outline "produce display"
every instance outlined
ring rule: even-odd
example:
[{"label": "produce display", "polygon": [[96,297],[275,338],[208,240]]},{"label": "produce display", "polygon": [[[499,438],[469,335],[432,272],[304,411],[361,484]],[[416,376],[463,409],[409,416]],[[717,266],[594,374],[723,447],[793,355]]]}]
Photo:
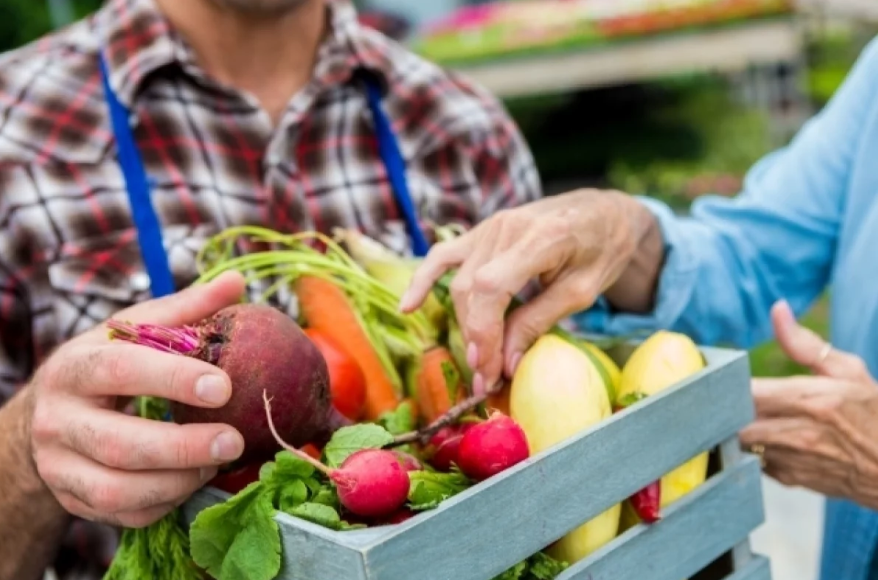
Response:
[{"label": "produce display", "polygon": [[[191,327],[169,328],[111,320],[110,338],[206,361],[230,374],[234,395],[224,408],[205,410],[148,398],[138,400],[138,413],[146,418],[184,423],[225,422],[243,433],[247,452],[238,462],[225,468],[209,485],[229,493],[229,498],[200,512],[186,533],[175,511],[149,528],[124,531],[120,548],[105,580],[173,579],[178,580],[271,580],[281,572],[282,544],[275,516],[280,512],[341,533],[368,527],[397,525],[499,475],[704,368],[700,352],[686,336],[659,332],[641,344],[621,369],[599,346],[555,326],[524,354],[514,377],[498,391],[476,395],[448,288],[452,272],[438,282],[428,302],[415,314],[401,315],[397,306],[419,261],[400,258],[379,243],[355,231],[339,231],[334,238],[313,232],[286,235],[258,227],[239,227],[220,232],[199,254],[200,284],[231,270],[245,274],[250,281],[272,281],[260,300],[234,305]],[[548,580],[614,539],[627,526],[658,521],[661,510],[699,485],[707,476],[706,454],[686,463],[643,492],[610,509],[499,576],[494,580]],[[264,302],[285,285],[297,294],[298,320]],[[438,229],[440,239],[456,235],[455,229]],[[256,248],[245,255],[232,255],[234,247]]]},{"label": "produce display", "polygon": [[460,8],[445,19],[432,23],[419,32],[412,42],[415,49],[426,57],[441,62],[462,62],[493,58],[548,49],[583,48],[632,37],[720,24],[790,12],[794,6],[792,0],[523,0],[491,3]]}]

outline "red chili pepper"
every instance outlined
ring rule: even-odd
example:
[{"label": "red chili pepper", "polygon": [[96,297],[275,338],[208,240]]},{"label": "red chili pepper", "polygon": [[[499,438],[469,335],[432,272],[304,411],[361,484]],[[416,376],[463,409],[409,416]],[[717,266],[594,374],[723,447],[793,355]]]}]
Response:
[{"label": "red chili pepper", "polygon": [[644,523],[651,524],[656,522],[661,518],[660,513],[661,481],[657,480],[635,494],[629,498],[632,506],[639,517]]}]

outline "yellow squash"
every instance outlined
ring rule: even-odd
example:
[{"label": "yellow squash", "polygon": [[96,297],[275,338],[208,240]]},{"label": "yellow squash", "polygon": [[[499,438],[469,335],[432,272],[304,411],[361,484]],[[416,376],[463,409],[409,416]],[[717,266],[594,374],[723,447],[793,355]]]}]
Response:
[{"label": "yellow squash", "polygon": [[[532,455],[536,454],[575,435],[585,429],[608,418],[612,413],[611,404],[599,372],[588,356],[572,344],[554,335],[543,335],[524,355],[512,380],[510,396],[510,415],[526,432]],[[571,564],[580,560],[617,536],[621,505],[616,505],[565,536],[547,550],[553,557]]]},{"label": "yellow squash", "polygon": [[[703,357],[696,345],[690,338],[682,334],[659,330],[638,346],[623,366],[620,383],[617,392],[617,401],[627,396],[641,394],[648,396],[655,395],[703,369],[705,365]],[[668,506],[701,485],[706,480],[709,454],[705,452],[693,458],[661,478],[661,508]],[[623,528],[631,523],[629,517],[637,517],[626,509],[623,514]]]},{"label": "yellow squash", "polygon": [[593,343],[586,341],[581,341],[587,350],[595,356],[606,371],[610,378],[610,381],[614,392],[618,392],[621,379],[621,370],[617,364],[602,350]]}]

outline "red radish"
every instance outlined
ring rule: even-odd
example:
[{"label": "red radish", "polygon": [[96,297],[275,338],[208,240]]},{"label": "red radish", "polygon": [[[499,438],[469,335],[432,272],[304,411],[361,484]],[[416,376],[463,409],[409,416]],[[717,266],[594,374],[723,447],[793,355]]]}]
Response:
[{"label": "red radish", "polygon": [[453,464],[457,464],[460,444],[465,432],[473,426],[473,423],[464,423],[457,425],[444,427],[432,436],[424,452],[429,463],[436,469],[440,471],[447,472],[451,470]]},{"label": "red radish", "polygon": [[400,456],[396,452],[382,449],[363,449],[349,455],[338,469],[333,469],[326,466],[306,453],[284,442],[276,432],[272,418],[270,399],[266,391],[263,395],[266,415],[269,426],[278,444],[300,458],[308,462],[328,477],[336,487],[340,503],[350,512],[361,517],[374,518],[388,516],[401,508],[407,501],[411,483],[408,472],[403,466]]},{"label": "red radish", "polygon": [[466,430],[460,442],[458,454],[458,467],[469,478],[476,481],[483,481],[527,459],[530,454],[527,439],[524,431],[513,419],[496,411],[489,419]]},{"label": "red radish", "polygon": [[324,444],[337,429],[351,423],[332,406],[327,366],[320,352],[293,319],[279,310],[265,305],[239,304],[227,308],[193,326],[170,328],[147,324],[133,325],[110,320],[111,337],[151,347],[163,351],[199,359],[219,367],[229,376],[232,386],[231,399],[221,408],[207,409],[174,402],[172,410],[176,423],[223,423],[236,428],[244,437],[245,451],[238,461],[242,463],[270,459],[280,449],[269,428],[260,397],[264,390],[279,401],[275,416],[277,428],[284,438],[299,447],[308,443]]}]

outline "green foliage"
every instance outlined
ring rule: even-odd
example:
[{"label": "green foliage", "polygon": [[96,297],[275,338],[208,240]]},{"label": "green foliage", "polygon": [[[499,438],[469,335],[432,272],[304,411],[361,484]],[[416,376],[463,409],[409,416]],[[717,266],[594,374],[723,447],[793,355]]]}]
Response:
[{"label": "green foliage", "polygon": [[[52,31],[52,24],[48,7],[46,0],[0,0],[0,52],[11,50],[31,42]],[[75,16],[80,18],[98,9],[102,5],[102,0],[72,0]]]}]

